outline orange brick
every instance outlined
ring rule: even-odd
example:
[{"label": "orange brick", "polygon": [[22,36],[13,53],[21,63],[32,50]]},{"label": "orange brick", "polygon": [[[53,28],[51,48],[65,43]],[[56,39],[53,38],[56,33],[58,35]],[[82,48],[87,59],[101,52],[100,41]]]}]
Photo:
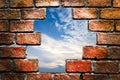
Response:
[{"label": "orange brick", "polygon": [[26,33],[22,34],[23,33],[17,35],[17,44],[26,45],[40,45],[41,43],[41,38],[40,40],[41,36],[40,33]]},{"label": "orange brick", "polygon": [[36,0],[36,5],[37,7],[50,6],[59,6],[60,1],[58,0]]},{"label": "orange brick", "polygon": [[66,65],[66,72],[77,72],[75,73],[80,72],[92,72],[92,65],[91,61],[87,61],[77,60],[67,60]]},{"label": "orange brick", "polygon": [[108,21],[100,20],[102,21],[96,20],[98,21],[90,21],[89,24],[89,30],[94,31],[113,31],[114,29],[114,21]]},{"label": "orange brick", "polygon": [[10,7],[33,7],[33,0],[10,0]]},{"label": "orange brick", "polygon": [[62,0],[62,6],[66,6],[66,7],[70,6],[68,7],[73,6],[84,6],[84,0]]},{"label": "orange brick", "polygon": [[73,18],[76,19],[93,19],[97,18],[97,10],[94,8],[74,8],[73,11]]},{"label": "orange brick", "polygon": [[108,56],[108,51],[107,47],[93,47],[87,46],[89,47],[84,47],[83,49],[84,53],[83,54],[83,58],[90,58],[93,59],[91,58],[101,59],[109,57]]},{"label": "orange brick", "polygon": [[8,31],[8,27],[7,29],[8,25],[8,21],[0,21],[0,32],[4,31]]},{"label": "orange brick", "polygon": [[97,44],[102,44],[115,45],[120,45],[120,34],[118,33],[98,33],[97,36]]},{"label": "orange brick", "polygon": [[14,71],[19,72],[37,72],[38,70],[38,60],[36,59],[27,59],[29,60],[24,59],[20,59],[18,60],[14,60],[15,66],[15,67]]},{"label": "orange brick", "polygon": [[6,7],[7,1],[8,0],[0,0],[0,7]]},{"label": "orange brick", "polygon": [[29,21],[25,20],[27,21],[23,20],[21,21],[10,21],[10,31],[13,32],[33,32],[34,30],[34,22],[33,21]]},{"label": "orange brick", "polygon": [[106,7],[111,6],[111,0],[88,0],[87,3],[88,1],[88,6],[95,7]]},{"label": "orange brick", "polygon": [[20,19],[20,10],[14,9],[10,10],[0,10],[0,19]]},{"label": "orange brick", "polygon": [[116,26],[116,31],[120,31],[120,21],[117,21]]},{"label": "orange brick", "polygon": [[120,14],[120,9],[118,8],[104,8],[106,9],[101,9],[100,16],[100,18],[105,19],[120,19],[120,15],[119,12]]},{"label": "orange brick", "polygon": [[45,9],[41,8],[39,9],[23,9],[22,12],[22,18],[25,19],[45,19],[46,17],[46,13]]},{"label": "orange brick", "polygon": [[120,0],[113,0],[113,7],[120,7]]}]

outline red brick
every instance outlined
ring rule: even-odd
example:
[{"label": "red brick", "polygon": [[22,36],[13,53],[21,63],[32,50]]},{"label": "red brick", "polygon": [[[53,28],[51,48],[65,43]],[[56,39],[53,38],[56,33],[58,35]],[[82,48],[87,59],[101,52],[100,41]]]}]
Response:
[{"label": "red brick", "polygon": [[25,53],[26,49],[23,47],[0,47],[0,58],[25,58],[26,54]]},{"label": "red brick", "polygon": [[15,66],[15,67],[14,71],[19,72],[34,72],[38,71],[38,60],[36,59],[27,59],[29,60],[23,59],[16,60],[18,59],[14,60]]},{"label": "red brick", "polygon": [[120,7],[120,0],[113,0],[113,7]]},{"label": "red brick", "polygon": [[50,6],[59,6],[60,1],[58,0],[36,0],[36,5],[37,7]]},{"label": "red brick", "polygon": [[8,27],[8,22],[6,21],[0,21],[0,32],[7,31],[8,31],[7,25]]},{"label": "red brick", "polygon": [[13,65],[13,64],[12,60],[10,60],[4,59],[6,60],[2,59],[0,61],[0,72],[6,71],[4,72],[8,71],[12,71]]},{"label": "red brick", "polygon": [[92,65],[91,61],[87,61],[77,60],[67,60],[66,65],[66,72],[77,72],[75,73],[80,72],[92,72]]},{"label": "red brick", "polygon": [[120,75],[118,74],[119,75],[116,74],[114,75],[109,75],[111,80],[119,80],[120,79]]},{"label": "red brick", "polygon": [[52,80],[52,74],[28,74],[27,76],[27,80]]},{"label": "red brick", "polygon": [[117,21],[116,26],[116,31],[120,31],[120,21]]},{"label": "red brick", "polygon": [[88,0],[87,3],[88,1],[88,6],[93,7],[106,7],[111,6],[111,0]]},{"label": "red brick", "polygon": [[11,21],[10,24],[10,31],[13,32],[33,32],[34,30],[34,22],[32,21],[27,21],[21,20],[23,21]]},{"label": "red brick", "polygon": [[103,59],[108,57],[108,51],[107,47],[93,47],[87,46],[89,47],[84,47],[83,52],[84,50],[83,57],[84,58],[88,58],[93,59],[91,58],[95,59],[93,58],[99,59]]},{"label": "red brick", "polygon": [[39,8],[41,9],[23,9],[22,12],[22,18],[25,19],[45,19],[46,17],[46,12],[44,8]]},{"label": "red brick", "polygon": [[0,10],[0,19],[20,19],[20,10],[14,9],[10,10]]},{"label": "red brick", "polygon": [[69,5],[69,7],[74,6],[84,6],[84,0],[62,0],[61,3],[62,1],[62,6],[64,6],[68,7]]},{"label": "red brick", "polygon": [[40,33],[26,33],[22,34],[23,33],[17,35],[17,44],[28,45],[40,45],[41,43],[41,38],[40,40],[41,36]]},{"label": "red brick", "polygon": [[10,7],[33,7],[33,0],[10,0]]},{"label": "red brick", "polygon": [[18,74],[20,73],[17,74],[14,73],[10,74],[2,74],[2,78],[1,76],[2,80],[25,80],[25,75],[23,74]]},{"label": "red brick", "polygon": [[97,61],[95,65],[95,73],[119,73],[119,62],[115,61]]},{"label": "red brick", "polygon": [[113,59],[120,59],[120,47],[111,47],[110,50],[110,58]]},{"label": "red brick", "polygon": [[14,34],[10,33],[5,33],[7,34],[1,33],[0,36],[0,44],[13,44],[14,38]]},{"label": "red brick", "polygon": [[76,19],[96,19],[97,17],[97,10],[94,8],[74,8],[73,11],[73,18]]},{"label": "red brick", "polygon": [[80,80],[80,75],[72,74],[55,74],[54,76],[54,80]]},{"label": "red brick", "polygon": [[2,7],[6,7],[7,1],[8,0],[0,0],[0,9]]},{"label": "red brick", "polygon": [[101,21],[97,20],[97,22],[95,19],[94,21],[90,21],[89,24],[89,30],[94,31],[113,31],[114,29],[114,21],[110,21],[100,20]]},{"label": "red brick", "polygon": [[97,44],[101,44],[114,45],[120,45],[120,34],[118,33],[98,33],[97,36]]},{"label": "red brick", "polygon": [[120,13],[120,9],[118,8],[103,8],[105,9],[101,9],[100,14],[100,18],[105,19],[120,19],[120,14],[117,13]]}]

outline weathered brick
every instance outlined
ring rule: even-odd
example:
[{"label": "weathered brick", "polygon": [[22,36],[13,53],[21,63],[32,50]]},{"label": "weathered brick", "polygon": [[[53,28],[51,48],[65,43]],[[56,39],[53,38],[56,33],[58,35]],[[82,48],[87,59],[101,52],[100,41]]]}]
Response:
[{"label": "weathered brick", "polygon": [[108,56],[112,59],[120,59],[120,47],[111,47],[110,50],[110,56]]},{"label": "weathered brick", "polygon": [[6,7],[7,1],[8,0],[0,0],[0,9],[2,7]]},{"label": "weathered brick", "polygon": [[105,19],[120,19],[120,15],[119,12],[120,14],[120,9],[118,8],[103,8],[105,9],[101,9],[100,14],[100,18]]},{"label": "weathered brick", "polygon": [[13,32],[33,32],[34,30],[34,22],[32,21],[27,21],[23,20],[21,21],[10,21],[10,31]]},{"label": "weathered brick", "polygon": [[27,76],[27,80],[52,80],[52,74],[28,74]]},{"label": "weathered brick", "polygon": [[92,72],[92,65],[91,61],[87,61],[77,60],[67,60],[66,65],[66,72],[77,72],[75,73],[80,72]]},{"label": "weathered brick", "polygon": [[117,21],[116,26],[116,31],[120,31],[120,21]]},{"label": "weathered brick", "polygon": [[110,21],[100,20],[101,21],[97,20],[92,21],[94,20],[90,21],[89,24],[89,30],[94,31],[113,31],[114,29],[114,21]]},{"label": "weathered brick", "polygon": [[97,59],[103,59],[108,57],[108,48],[106,47],[94,47],[90,46],[92,47],[89,46],[88,47],[84,47],[83,49],[84,53],[83,54],[83,58]]},{"label": "weathered brick", "polygon": [[80,80],[80,75],[72,74],[55,74],[54,76],[54,80]]},{"label": "weathered brick", "polygon": [[87,0],[88,6],[93,7],[106,7],[111,6],[111,0]]},{"label": "weathered brick", "polygon": [[50,6],[59,6],[59,0],[36,0],[36,5],[37,7]]},{"label": "weathered brick", "polygon": [[26,49],[23,47],[0,47],[0,58],[25,58],[26,54],[25,53]]},{"label": "weathered brick", "polygon": [[22,18],[25,19],[45,19],[46,17],[46,12],[44,8],[39,8],[41,9],[23,9],[22,12]]},{"label": "weathered brick", "polygon": [[14,34],[10,33],[5,33],[7,34],[1,33],[0,36],[0,44],[13,44],[14,38]]},{"label": "weathered brick", "polygon": [[120,34],[118,33],[97,33],[97,44],[101,44],[114,45],[120,45]]},{"label": "weathered brick", "polygon": [[17,60],[18,59],[14,60],[15,66],[14,71],[19,72],[37,72],[38,70],[38,60],[36,59],[26,59],[28,60],[24,59],[21,59]]},{"label": "weathered brick", "polygon": [[7,31],[8,31],[7,25],[8,27],[8,21],[0,21],[0,32]]},{"label": "weathered brick", "polygon": [[41,38],[40,40],[41,36],[40,33],[23,33],[25,34],[20,33],[22,34],[17,34],[17,44],[28,45],[40,45],[41,43]]},{"label": "weathered brick", "polygon": [[7,9],[3,10],[0,10],[0,19],[20,19],[20,10],[18,9],[12,9],[8,10]]},{"label": "weathered brick", "polygon": [[25,80],[25,75],[23,74],[15,73],[17,74],[13,73],[11,74],[2,74],[2,78],[1,76],[2,80]]},{"label": "weathered brick", "polygon": [[120,7],[120,0],[113,0],[113,7]]},{"label": "weathered brick", "polygon": [[93,19],[97,18],[97,10],[94,8],[74,8],[73,11],[73,18],[76,19]]},{"label": "weathered brick", "polygon": [[62,0],[61,3],[62,1],[62,6],[70,7],[73,6],[84,6],[84,0]]},{"label": "weathered brick", "polygon": [[115,61],[97,61],[95,65],[95,73],[119,73],[119,62]]},{"label": "weathered brick", "polygon": [[33,0],[10,0],[10,7],[33,7]]},{"label": "weathered brick", "polygon": [[4,59],[6,60],[2,59],[0,61],[0,72],[6,71],[4,72],[9,71],[11,71],[13,67],[13,63],[12,60],[10,60]]}]

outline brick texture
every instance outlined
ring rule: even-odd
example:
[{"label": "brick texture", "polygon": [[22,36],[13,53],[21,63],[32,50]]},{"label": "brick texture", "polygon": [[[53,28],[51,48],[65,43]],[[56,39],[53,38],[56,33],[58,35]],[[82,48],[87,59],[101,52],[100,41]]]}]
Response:
[{"label": "brick texture", "polygon": [[120,59],[120,47],[111,47],[110,50],[110,54],[109,54],[111,59]]},{"label": "brick texture", "polygon": [[120,31],[120,21],[117,21],[116,26],[116,31]]},{"label": "brick texture", "polygon": [[80,72],[92,72],[92,65],[91,61],[87,61],[75,60],[67,60],[66,65],[66,72],[77,72],[75,73]]},{"label": "brick texture", "polygon": [[113,0],[113,7],[120,7],[120,0]]},{"label": "brick texture", "polygon": [[3,32],[8,31],[8,27],[7,29],[8,25],[8,21],[0,21],[0,32]]},{"label": "brick texture", "polygon": [[105,47],[84,47],[83,52],[84,50],[83,54],[83,58],[96,59],[103,59],[108,57],[108,49]]},{"label": "brick texture", "polygon": [[97,10],[94,8],[95,9],[91,8],[74,8],[73,11],[73,18],[76,19],[96,19],[97,17]]},{"label": "brick texture", "polygon": [[6,7],[7,1],[8,0],[0,0],[0,8]]}]

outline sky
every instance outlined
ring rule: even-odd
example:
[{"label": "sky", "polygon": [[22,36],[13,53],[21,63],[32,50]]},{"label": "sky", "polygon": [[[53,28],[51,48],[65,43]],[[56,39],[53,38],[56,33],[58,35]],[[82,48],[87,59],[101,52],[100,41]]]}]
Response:
[{"label": "sky", "polygon": [[42,41],[40,46],[31,46],[27,47],[27,54],[28,56],[37,57],[39,60],[39,71],[42,72],[65,72],[65,61],[68,59],[82,59],[83,49],[84,46],[91,46],[96,45],[96,33],[88,31],[88,24],[87,26],[88,21],[86,20],[73,20],[72,17],[72,9],[70,8],[47,8],[46,13],[46,20],[36,20],[34,23],[35,28],[35,32],[41,32],[42,36]]}]

